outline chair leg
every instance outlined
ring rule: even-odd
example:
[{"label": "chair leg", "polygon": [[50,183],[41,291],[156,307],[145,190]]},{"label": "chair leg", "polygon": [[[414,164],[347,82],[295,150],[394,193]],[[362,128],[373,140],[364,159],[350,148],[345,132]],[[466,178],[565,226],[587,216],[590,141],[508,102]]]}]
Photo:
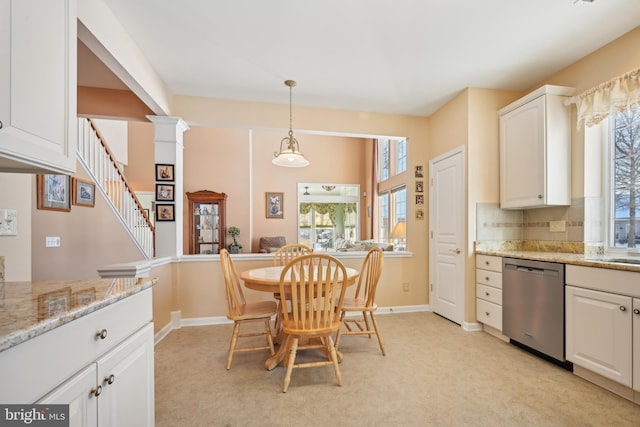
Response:
[{"label": "chair leg", "polygon": [[378,326],[377,321],[373,313],[374,312],[369,312],[377,337],[382,354],[386,356],[386,355],[383,342],[380,334]]},{"label": "chair leg", "polygon": [[270,349],[270,353],[272,357],[275,353],[274,345],[271,328],[270,325],[270,319],[266,319],[265,322],[265,328],[267,340]]},{"label": "chair leg", "polygon": [[226,369],[229,370],[231,366],[233,356],[237,342],[238,337],[239,333],[239,324],[238,322],[234,322],[234,324],[231,341],[230,343],[228,356],[227,361]]},{"label": "chair leg", "polygon": [[298,345],[298,337],[290,337],[287,341],[287,345],[290,346],[289,350],[289,354],[287,362],[287,369],[286,374],[284,380],[283,389],[283,393],[286,393],[290,384],[291,376],[295,361]]},{"label": "chair leg", "polygon": [[[372,330],[365,312],[364,310],[362,313],[366,329],[366,331],[370,331]],[[371,338],[371,334],[369,332],[368,337]]]},{"label": "chair leg", "polygon": [[342,380],[338,362],[338,358],[335,346],[331,337],[332,336],[327,336],[325,342],[330,359],[333,363],[335,373],[338,384],[340,387],[342,384]]},{"label": "chair leg", "polygon": [[340,322],[341,324],[339,329],[338,330],[336,335],[335,346],[336,352],[338,349],[340,340],[342,333],[342,328],[345,324],[344,320],[345,314],[345,312],[343,311],[340,316]]}]

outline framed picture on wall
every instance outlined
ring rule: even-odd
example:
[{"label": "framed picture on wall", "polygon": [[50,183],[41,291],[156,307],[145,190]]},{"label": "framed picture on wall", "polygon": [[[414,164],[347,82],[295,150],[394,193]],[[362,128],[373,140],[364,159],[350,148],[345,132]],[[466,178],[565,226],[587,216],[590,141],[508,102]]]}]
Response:
[{"label": "framed picture on wall", "polygon": [[61,211],[71,211],[71,197],[70,178],[68,175],[48,174],[37,175],[37,209]]},{"label": "framed picture on wall", "polygon": [[84,180],[75,178],[73,180],[73,192],[72,203],[79,206],[94,207],[95,205],[95,184],[89,181]]},{"label": "framed picture on wall", "polygon": [[283,219],[283,192],[265,192],[266,218],[276,218]]},{"label": "framed picture on wall", "polygon": [[156,197],[155,195],[157,201],[174,201],[174,184],[156,184]]},{"label": "framed picture on wall", "polygon": [[166,204],[156,203],[156,221],[175,221],[175,206],[172,204]]},{"label": "framed picture on wall", "polygon": [[174,169],[174,165],[170,164],[156,164],[156,181],[161,181],[172,182],[175,180]]}]

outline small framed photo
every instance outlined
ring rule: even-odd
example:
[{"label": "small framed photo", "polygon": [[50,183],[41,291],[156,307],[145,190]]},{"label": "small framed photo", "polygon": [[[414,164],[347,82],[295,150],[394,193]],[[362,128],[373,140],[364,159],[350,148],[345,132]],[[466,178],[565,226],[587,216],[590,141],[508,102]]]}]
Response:
[{"label": "small framed photo", "polygon": [[71,309],[71,296],[72,294],[71,287],[66,287],[62,289],[42,294],[38,296],[38,320],[42,321],[43,320],[60,315]]},{"label": "small framed photo", "polygon": [[415,192],[418,193],[423,193],[424,187],[423,189],[424,184],[423,181],[416,181],[415,184]]},{"label": "small framed photo", "polygon": [[156,221],[175,221],[175,206],[172,204],[166,204],[156,203]]},{"label": "small framed photo", "polygon": [[266,218],[276,218],[281,219],[284,217],[283,212],[283,192],[265,192]]},{"label": "small framed photo", "polygon": [[424,220],[424,211],[421,209],[417,209],[415,213],[415,216],[417,220]]},{"label": "small framed photo", "polygon": [[156,181],[174,182],[175,178],[174,171],[174,165],[170,164],[156,164]]},{"label": "small framed photo", "polygon": [[37,209],[61,211],[71,211],[71,197],[70,178],[68,175],[48,174],[37,175]]},{"label": "small framed photo", "polygon": [[174,184],[156,184],[156,201],[174,201]]},{"label": "small framed photo", "polygon": [[414,174],[415,178],[423,178],[423,166],[419,165],[420,166],[415,166],[415,172]]},{"label": "small framed photo", "polygon": [[417,194],[415,197],[416,206],[417,205],[424,205],[424,195],[422,194]]},{"label": "small framed photo", "polygon": [[79,206],[94,207],[95,205],[95,184],[89,181],[84,180],[75,178],[73,180],[73,192],[72,203]]}]

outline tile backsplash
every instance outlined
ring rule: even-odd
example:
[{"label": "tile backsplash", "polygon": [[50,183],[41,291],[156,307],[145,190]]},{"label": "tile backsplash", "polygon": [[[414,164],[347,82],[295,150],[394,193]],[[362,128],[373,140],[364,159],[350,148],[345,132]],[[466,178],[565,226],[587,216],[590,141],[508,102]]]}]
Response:
[{"label": "tile backsplash", "polygon": [[[556,207],[522,210],[504,210],[500,208],[498,203],[477,203],[477,241],[503,241],[514,240],[537,241],[584,242],[585,234],[584,220],[585,204],[584,198],[572,199],[571,206]],[[550,231],[550,225],[552,221],[565,225],[563,231]]]}]

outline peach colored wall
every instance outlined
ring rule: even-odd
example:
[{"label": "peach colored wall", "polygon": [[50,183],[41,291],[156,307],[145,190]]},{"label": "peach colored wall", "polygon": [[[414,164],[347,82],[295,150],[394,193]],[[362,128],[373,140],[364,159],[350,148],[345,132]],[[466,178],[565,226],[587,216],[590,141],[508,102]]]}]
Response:
[{"label": "peach colored wall", "polygon": [[11,209],[16,211],[17,217],[17,235],[0,235],[0,256],[4,256],[5,276],[5,281],[31,281],[31,253],[31,233],[32,199],[31,195],[35,193],[35,186],[33,177],[29,174],[5,173],[0,173],[0,209]]},{"label": "peach colored wall", "polygon": [[153,309],[154,331],[156,334],[171,321],[171,313],[179,310],[178,300],[177,272],[178,264],[172,263],[166,263],[152,268],[149,274],[150,277],[154,277],[158,279],[157,283],[153,288]]},{"label": "peach colored wall", "polygon": [[[32,239],[31,244],[32,280],[68,280],[98,278],[97,268],[111,264],[132,262],[143,259],[141,252],[137,249],[101,195],[96,191],[95,208],[71,205],[71,212],[41,210],[36,208],[36,178],[33,174],[32,211]],[[45,236],[56,236],[61,238],[61,247],[45,248]],[[82,167],[78,164],[75,176],[87,180],[89,179]]]},{"label": "peach colored wall", "polygon": [[[181,286],[177,286],[177,296],[178,304],[183,319],[191,319],[226,316],[226,304],[223,275],[219,261],[201,261],[190,257],[182,260],[178,266]],[[402,283],[410,281],[412,277],[409,266],[412,258],[394,258],[386,257],[384,261],[383,270],[376,296],[378,305],[384,307],[412,306],[416,304],[422,297],[423,292],[417,287],[412,287],[409,292],[402,292]],[[239,274],[248,269],[272,265],[271,259],[255,260],[243,260],[242,256],[234,257],[234,263]],[[273,294],[247,290],[245,296],[249,302],[273,299]],[[342,258],[345,266],[359,269],[364,258]],[[350,297],[356,288],[352,288],[347,292]],[[160,317],[156,321],[154,308],[154,320],[160,325]],[[154,294],[158,291],[155,286]],[[161,325],[155,327],[160,329]]]},{"label": "peach colored wall", "polygon": [[77,88],[77,106],[78,116],[83,117],[90,117],[115,118],[136,121],[146,121],[146,115],[154,113],[132,92],[124,90],[108,89],[85,87],[81,86]]},{"label": "peach colored wall", "polygon": [[154,154],[155,150],[154,145],[154,126],[147,122],[134,122],[130,121],[128,124],[128,165],[123,169],[128,182],[135,191],[140,192],[151,192],[155,194],[155,163]]}]

